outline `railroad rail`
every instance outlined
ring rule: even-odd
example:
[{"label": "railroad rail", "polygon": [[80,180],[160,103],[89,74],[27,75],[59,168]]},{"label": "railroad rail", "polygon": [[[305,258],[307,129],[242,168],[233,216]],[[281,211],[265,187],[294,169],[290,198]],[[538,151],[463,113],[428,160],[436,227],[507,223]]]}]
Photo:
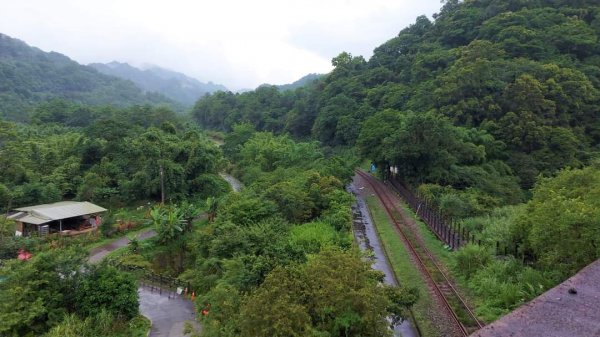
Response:
[{"label": "railroad rail", "polygon": [[357,170],[357,174],[367,181],[383,205],[387,213],[397,228],[402,238],[406,243],[409,250],[414,257],[423,273],[433,286],[435,293],[437,293],[454,322],[463,336],[468,336],[475,331],[483,327],[483,325],[469,307],[454,286],[447,275],[439,265],[435,258],[427,248],[414,229],[409,226],[402,226],[394,214],[394,211],[400,213],[399,206],[391,200],[390,195],[392,192],[380,186],[378,181],[370,175]]}]

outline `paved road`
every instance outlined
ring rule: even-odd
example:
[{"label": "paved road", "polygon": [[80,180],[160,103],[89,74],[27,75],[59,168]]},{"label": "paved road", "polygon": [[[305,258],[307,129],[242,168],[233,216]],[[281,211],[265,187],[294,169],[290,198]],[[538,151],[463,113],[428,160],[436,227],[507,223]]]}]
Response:
[{"label": "paved road", "polygon": [[[128,237],[125,236],[117,240],[102,246],[92,249],[90,252],[89,263],[96,263],[100,261],[107,255],[111,252],[117,249],[128,245],[130,241]],[[137,235],[138,240],[144,240],[155,236],[156,232],[151,229],[142,232]]]},{"label": "paved road", "polygon": [[[200,325],[194,321],[195,314],[193,304],[189,300],[178,297],[169,297],[167,292],[161,293],[142,286],[139,286],[138,290],[140,305],[140,313],[152,321],[152,328],[149,337],[183,337],[184,322],[189,321],[193,324],[194,328],[200,330]],[[112,251],[125,246],[130,242],[129,238],[125,236],[117,240],[94,249],[90,252],[89,263],[97,263]],[[139,240],[143,240],[156,236],[156,231],[149,229],[138,234],[137,236]]]},{"label": "paved road", "polygon": [[233,191],[238,192],[241,190],[243,186],[241,182],[234,177],[229,174],[223,172],[219,174],[221,177],[229,183],[233,190]]},{"label": "paved road", "polygon": [[186,322],[190,322],[199,331],[200,325],[194,320],[195,316],[193,305],[191,301],[178,297],[169,297],[167,293],[163,292],[162,294],[147,287],[140,287],[138,290],[140,301],[140,310],[144,316],[148,317],[152,322],[152,326],[149,337],[180,337],[187,336],[182,333]]}]

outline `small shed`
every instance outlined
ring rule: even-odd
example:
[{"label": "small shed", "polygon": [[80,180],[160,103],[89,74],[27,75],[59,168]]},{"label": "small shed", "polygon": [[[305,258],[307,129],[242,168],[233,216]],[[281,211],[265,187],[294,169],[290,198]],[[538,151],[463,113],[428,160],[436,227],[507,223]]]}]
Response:
[{"label": "small shed", "polygon": [[15,209],[15,213],[8,217],[16,222],[16,231],[15,235],[19,236],[23,235],[27,236],[36,233],[43,235],[58,233],[65,235],[75,235],[96,230],[101,223],[101,218],[100,214],[106,211],[106,209],[88,202],[64,201],[55,203],[24,207]]}]

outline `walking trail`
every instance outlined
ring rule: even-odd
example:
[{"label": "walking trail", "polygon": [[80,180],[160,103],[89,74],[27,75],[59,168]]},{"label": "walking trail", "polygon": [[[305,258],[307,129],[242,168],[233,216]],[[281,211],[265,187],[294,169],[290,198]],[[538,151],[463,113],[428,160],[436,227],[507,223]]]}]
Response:
[{"label": "walking trail", "polygon": [[[183,331],[186,321],[191,323],[196,330],[200,331],[200,325],[194,320],[195,316],[194,308],[192,302],[184,298],[169,296],[169,292],[157,292],[145,287],[141,286],[138,289],[141,314],[148,318],[152,322],[152,326],[149,337],[184,337]],[[111,252],[119,248],[127,246],[130,242],[129,238],[125,236],[117,240],[91,250],[89,260],[90,263],[97,263]],[[138,240],[144,240],[155,236],[156,232],[151,229],[142,232],[137,235]]]}]

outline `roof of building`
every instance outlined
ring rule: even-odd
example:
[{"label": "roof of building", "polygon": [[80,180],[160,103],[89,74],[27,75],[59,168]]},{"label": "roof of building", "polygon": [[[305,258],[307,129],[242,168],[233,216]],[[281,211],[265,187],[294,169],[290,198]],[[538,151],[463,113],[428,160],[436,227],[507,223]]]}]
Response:
[{"label": "roof of building", "polygon": [[81,216],[85,215],[99,213],[107,210],[89,202],[64,201],[55,203],[24,207],[15,209],[19,212],[8,217],[12,219],[21,222],[38,225],[53,221]]},{"label": "roof of building", "polygon": [[533,337],[539,336],[550,337],[577,336],[600,336],[600,260],[597,260],[569,279],[512,312],[471,335],[473,337],[518,337],[522,336]]}]

